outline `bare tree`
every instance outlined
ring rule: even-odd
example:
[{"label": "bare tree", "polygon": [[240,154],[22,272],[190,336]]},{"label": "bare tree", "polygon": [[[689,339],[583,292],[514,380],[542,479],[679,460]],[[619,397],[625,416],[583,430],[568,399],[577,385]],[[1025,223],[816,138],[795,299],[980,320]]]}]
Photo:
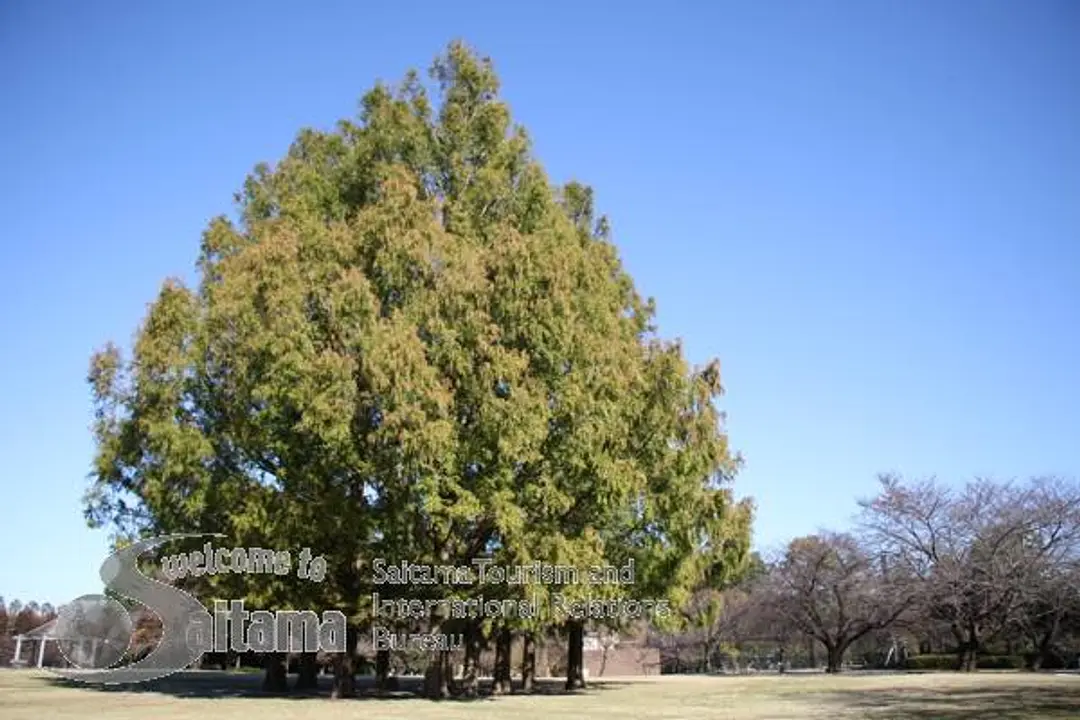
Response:
[{"label": "bare tree", "polygon": [[602,677],[605,671],[610,652],[618,646],[619,642],[619,633],[610,628],[602,626],[598,633],[598,638],[602,651],[601,664],[598,672],[598,676]]},{"label": "bare tree", "polygon": [[1027,666],[1035,671],[1053,656],[1063,632],[1080,617],[1080,539],[1080,486],[1058,478],[1040,478],[1035,480],[1025,497],[1029,522],[1024,580],[1021,586],[1021,611],[1014,622],[1021,635],[1030,642],[1032,651]]},{"label": "bare tree", "polygon": [[716,670],[716,659],[724,647],[732,648],[752,634],[749,615],[753,612],[755,600],[752,594],[753,584],[749,582],[723,590],[706,588],[696,591],[682,611],[686,626],[685,638],[687,643],[698,650],[702,669],[706,673]]},{"label": "bare tree", "polygon": [[979,648],[999,636],[1023,614],[1032,583],[1044,569],[1059,562],[1075,544],[1078,526],[1075,522],[1080,496],[1073,487],[1053,479],[1035,480],[1026,487],[977,479],[955,492],[931,479],[908,484],[894,475],[882,475],[880,495],[862,503],[864,529],[877,551],[897,560],[915,583],[919,614],[927,620],[946,622],[956,642],[958,669],[975,670]]},{"label": "bare tree", "polygon": [[872,631],[889,627],[911,604],[910,583],[898,582],[890,568],[862,548],[854,537],[844,534],[824,534],[795,539],[773,568],[764,588],[763,600],[776,616],[798,631],[819,641],[826,648],[826,671],[832,673],[840,672],[844,653],[852,643]]},{"label": "bare tree", "polygon": [[1076,590],[1080,585],[1080,568],[1067,569],[1047,567],[1040,570],[1023,589],[1022,608],[1014,623],[1017,634],[1031,645],[1032,651],[1027,660],[1027,668],[1036,670],[1053,657],[1059,641],[1070,621],[1080,613],[1080,599]]}]

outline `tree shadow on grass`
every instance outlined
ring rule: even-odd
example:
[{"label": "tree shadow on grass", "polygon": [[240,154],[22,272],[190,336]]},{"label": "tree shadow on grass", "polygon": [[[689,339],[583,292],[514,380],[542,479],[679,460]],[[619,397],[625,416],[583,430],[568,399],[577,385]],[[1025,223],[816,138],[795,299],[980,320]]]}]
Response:
[{"label": "tree shadow on grass", "polygon": [[[292,688],[296,676],[289,677],[290,690],[286,694],[263,691],[261,674],[208,671],[190,671],[143,683],[109,685],[89,684],[58,677],[42,678],[50,686],[105,693],[151,693],[183,698],[215,699],[224,698],[328,699],[332,692],[333,677],[319,675],[317,688],[302,691]],[[398,700],[423,698],[423,678],[415,676],[397,677],[397,689],[389,691],[379,691],[375,688],[374,677],[360,675],[356,680],[356,696],[350,700]],[[590,693],[623,687],[628,683],[596,681],[583,690],[566,691],[562,679],[537,679],[532,696],[555,696]],[[481,680],[477,694],[471,697],[459,696],[448,698],[443,702],[472,702],[497,700],[498,696],[492,694],[490,681]],[[523,694],[519,683],[515,683],[514,695]]]},{"label": "tree shadow on grass", "polygon": [[975,688],[902,688],[846,692],[833,695],[831,699],[846,709],[855,709],[868,720],[978,720],[983,718],[997,720],[1048,720],[1080,717],[1080,682],[1071,683],[1011,684],[1005,683]]}]

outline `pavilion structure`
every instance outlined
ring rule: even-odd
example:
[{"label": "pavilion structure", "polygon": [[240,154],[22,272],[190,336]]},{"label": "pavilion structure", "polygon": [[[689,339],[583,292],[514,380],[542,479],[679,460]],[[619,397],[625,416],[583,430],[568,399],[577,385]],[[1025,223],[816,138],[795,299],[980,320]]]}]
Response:
[{"label": "pavilion structure", "polygon": [[15,636],[15,649],[12,663],[12,667],[22,667],[30,665],[30,661],[22,659],[24,642],[29,642],[33,648],[31,657],[38,668],[43,668],[46,644],[50,641],[55,641],[61,639],[56,636],[57,620],[55,618],[25,633]]},{"label": "pavilion structure", "polygon": [[[65,646],[61,651],[63,665],[87,668],[98,668],[110,663],[112,659],[108,641],[89,636],[75,637],[58,634],[58,618],[54,618],[31,630],[15,636],[15,648],[11,667],[29,667],[33,665],[40,669],[44,667],[46,645],[50,642],[64,642]],[[24,644],[28,644],[31,650],[29,659],[22,658]]]}]

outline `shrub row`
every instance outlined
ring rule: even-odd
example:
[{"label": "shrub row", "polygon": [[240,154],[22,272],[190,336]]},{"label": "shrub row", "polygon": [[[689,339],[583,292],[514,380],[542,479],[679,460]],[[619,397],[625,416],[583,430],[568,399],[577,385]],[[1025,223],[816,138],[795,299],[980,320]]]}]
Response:
[{"label": "shrub row", "polygon": [[[958,656],[954,654],[924,654],[926,655],[908,656],[904,667],[909,670],[956,670],[958,663]],[[986,655],[977,657],[977,669],[1023,669],[1025,665],[1025,657],[1018,655]]]}]

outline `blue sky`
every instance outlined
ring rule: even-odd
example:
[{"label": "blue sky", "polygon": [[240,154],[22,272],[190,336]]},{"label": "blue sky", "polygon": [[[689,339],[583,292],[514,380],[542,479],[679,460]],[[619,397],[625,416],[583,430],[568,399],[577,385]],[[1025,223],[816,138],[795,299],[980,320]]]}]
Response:
[{"label": "blue sky", "polygon": [[0,288],[5,347],[0,360],[5,411],[0,418],[0,523],[10,551],[0,564],[0,595],[58,603],[101,589],[96,570],[106,551],[106,533],[86,529],[79,506],[92,454],[86,368],[91,351],[110,339],[126,344],[166,275],[192,278],[200,233],[209,218],[231,208],[231,196],[255,162],[279,158],[301,126],[327,127],[354,112],[357,100],[376,78],[396,80],[410,67],[422,67],[453,38],[461,37],[494,59],[516,119],[527,127],[552,178],[588,181],[611,219],[623,259],[643,292],[657,297],[662,333],[682,337],[692,360],[722,359],[730,437],[747,461],[736,487],[757,500],[756,541],[765,548],[820,527],[844,527],[881,470],[962,481],[974,475],[1080,474],[1080,5],[1064,0],[927,3],[862,2],[628,3],[415,3],[406,15],[353,3],[64,3],[24,0],[0,5],[0,194],[5,281]]}]

